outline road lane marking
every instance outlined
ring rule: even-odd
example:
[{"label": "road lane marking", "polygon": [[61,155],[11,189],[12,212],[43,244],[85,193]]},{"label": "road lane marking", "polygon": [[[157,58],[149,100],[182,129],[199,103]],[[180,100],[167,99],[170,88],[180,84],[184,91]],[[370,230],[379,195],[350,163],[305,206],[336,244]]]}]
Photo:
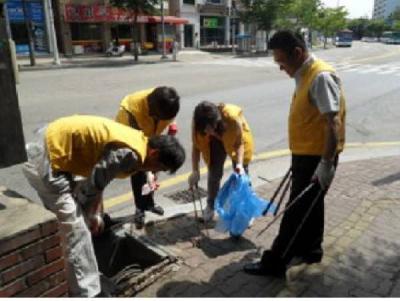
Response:
[{"label": "road lane marking", "polygon": [[[358,143],[346,143],[345,148],[366,148],[383,147],[400,146],[400,141],[390,141],[388,142],[380,142]],[[119,205],[132,200],[132,191],[115,197],[104,200],[104,208],[108,209]],[[280,150],[270,151],[261,153],[254,156],[253,161],[257,161],[275,158],[286,156],[290,155],[290,149],[282,149]],[[164,180],[160,182],[160,189],[166,188],[185,182],[191,173],[192,172],[189,172]],[[207,173],[207,168],[203,166],[200,170],[200,174],[203,175]],[[225,168],[231,165],[231,162],[227,161],[224,166]]]}]

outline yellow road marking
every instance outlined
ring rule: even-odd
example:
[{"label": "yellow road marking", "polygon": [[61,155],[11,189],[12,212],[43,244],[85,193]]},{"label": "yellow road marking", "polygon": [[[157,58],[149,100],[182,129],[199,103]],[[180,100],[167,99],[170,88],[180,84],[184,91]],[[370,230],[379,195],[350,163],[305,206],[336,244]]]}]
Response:
[{"label": "yellow road marking", "polygon": [[[400,141],[395,141],[391,142],[380,142],[358,143],[347,143],[345,147],[348,148],[364,148],[381,147],[400,146]],[[290,155],[290,149],[282,149],[273,151],[265,152],[255,155],[253,161],[270,159],[285,156]],[[104,205],[105,209],[108,209],[126,202],[132,200],[132,192],[129,192],[116,197],[111,198],[104,201]],[[190,174],[189,172],[170,178],[160,182],[160,189],[170,187],[181,183],[186,181]],[[206,174],[208,168],[204,167],[200,169],[200,174]],[[231,163],[226,161],[225,167],[229,166]]]}]

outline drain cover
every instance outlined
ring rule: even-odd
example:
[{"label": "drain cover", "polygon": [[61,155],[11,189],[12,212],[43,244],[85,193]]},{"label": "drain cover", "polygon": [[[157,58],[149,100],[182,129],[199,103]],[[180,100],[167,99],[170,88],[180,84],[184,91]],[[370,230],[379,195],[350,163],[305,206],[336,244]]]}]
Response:
[{"label": "drain cover", "polygon": [[[188,189],[184,189],[186,190],[181,190],[168,194],[164,195],[167,197],[172,200],[176,203],[178,204],[191,203],[193,198],[192,191]],[[197,192],[195,190],[195,196],[196,200],[207,196],[207,191],[199,186]]]}]

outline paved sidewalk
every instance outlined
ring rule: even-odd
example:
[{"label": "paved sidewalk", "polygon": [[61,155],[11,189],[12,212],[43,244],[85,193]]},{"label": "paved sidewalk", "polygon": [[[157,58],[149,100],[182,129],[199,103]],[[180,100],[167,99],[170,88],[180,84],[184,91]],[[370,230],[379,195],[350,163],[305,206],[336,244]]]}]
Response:
[{"label": "paved sidewalk", "polygon": [[[61,56],[61,65],[55,65],[54,63],[53,57],[49,56],[40,56],[36,57],[36,66],[30,66],[29,56],[25,57],[18,57],[17,62],[20,71],[26,71],[47,70],[67,68],[98,67],[108,67],[125,66],[143,64],[150,64],[174,62],[173,59],[172,54],[167,54],[167,59],[161,59],[161,54],[154,54],[140,55],[138,62],[134,61],[134,56],[130,53],[126,53],[121,57],[107,57],[103,54],[84,55],[74,56],[70,58]],[[178,52],[177,58],[177,62],[190,62],[202,60],[208,60],[223,57],[231,57],[232,53],[213,53],[197,50],[183,50]]]},{"label": "paved sidewalk", "polygon": [[[331,297],[366,296],[371,297],[400,296],[400,229],[400,166],[398,156],[385,157],[340,163],[334,183],[326,199],[326,225],[324,245],[325,255],[321,264],[294,266],[288,270],[286,281],[267,277],[248,275],[241,271],[244,264],[260,257],[261,248],[269,247],[278,230],[280,220],[261,236],[256,238],[260,230],[270,221],[271,217],[256,220],[252,228],[247,230],[240,241],[231,240],[227,234],[216,233],[210,226],[209,232],[210,238],[206,237],[203,229],[199,249],[193,246],[191,239],[200,235],[192,214],[146,227],[142,235],[147,235],[158,243],[170,249],[182,259],[179,269],[169,274],[144,290],[137,296],[144,297],[219,297],[270,297],[274,296]],[[269,198],[279,182],[279,178],[270,183],[259,185],[256,190],[262,197]]]}]

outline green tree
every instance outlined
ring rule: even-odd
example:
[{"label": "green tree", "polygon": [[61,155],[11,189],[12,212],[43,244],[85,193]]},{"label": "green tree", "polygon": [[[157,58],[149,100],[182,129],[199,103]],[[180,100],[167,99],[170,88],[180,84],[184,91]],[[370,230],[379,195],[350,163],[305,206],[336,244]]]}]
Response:
[{"label": "green tree", "polygon": [[297,0],[289,2],[285,8],[280,15],[276,22],[276,27],[281,28],[285,28],[293,30],[298,32],[302,29],[305,28],[309,29],[309,41],[311,46],[312,38],[311,34],[312,30],[316,29],[317,25],[318,16],[322,6],[321,0]]},{"label": "green tree", "polygon": [[387,25],[383,19],[379,19],[375,20],[370,20],[366,27],[366,34],[369,36],[373,36],[379,38],[381,37],[383,32],[390,29],[390,26]]},{"label": "green tree", "polygon": [[361,39],[366,35],[367,27],[370,22],[370,20],[366,18],[356,18],[358,19],[353,19],[348,21],[347,26],[347,28],[353,31],[353,36],[357,39]]},{"label": "green tree", "polygon": [[326,48],[327,42],[327,38],[333,36],[339,30],[345,29],[346,25],[346,17],[348,14],[347,10],[342,6],[335,8],[323,8],[320,10],[318,18],[316,24],[317,24],[317,28],[324,36],[324,48]]},{"label": "green tree", "polygon": [[111,4],[124,10],[125,10],[131,21],[131,32],[133,41],[134,49],[134,57],[135,61],[138,61],[138,45],[139,35],[138,16],[140,15],[153,14],[155,10],[155,6],[158,0],[111,0]]},{"label": "green tree", "polygon": [[395,22],[394,20],[392,27],[394,31],[400,31],[400,20],[396,20]]},{"label": "green tree", "polygon": [[240,0],[245,10],[239,11],[239,17],[243,23],[252,23],[257,25],[257,29],[267,31],[267,41],[269,38],[269,32],[273,29],[278,16],[293,0]]}]

